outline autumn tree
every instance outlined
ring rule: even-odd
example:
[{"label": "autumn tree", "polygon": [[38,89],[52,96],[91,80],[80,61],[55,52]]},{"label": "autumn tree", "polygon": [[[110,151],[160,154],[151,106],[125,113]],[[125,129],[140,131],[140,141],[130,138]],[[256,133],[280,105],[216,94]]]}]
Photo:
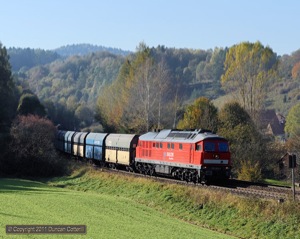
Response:
[{"label": "autumn tree", "polygon": [[153,124],[154,116],[154,108],[157,102],[157,92],[153,83],[154,77],[154,73],[153,60],[150,58],[148,58],[143,62],[135,69],[133,79],[135,83],[132,87],[130,91],[131,91],[131,96],[129,99],[129,103],[125,110],[126,115],[130,116],[130,128],[137,129],[137,131],[142,132],[148,131],[151,124]]},{"label": "autumn tree", "polygon": [[210,57],[206,57],[210,60],[208,62],[204,61],[202,61],[197,65],[196,72],[196,79],[203,82],[208,81],[220,82],[220,78],[221,76],[224,72],[224,63],[226,55],[226,53],[228,49],[219,48],[215,48]]},{"label": "autumn tree", "polygon": [[18,114],[25,115],[29,115],[29,114],[41,116],[42,117],[46,115],[46,111],[44,107],[40,102],[37,96],[33,94],[27,93],[25,94],[24,94],[20,97],[19,104],[17,110]]},{"label": "autumn tree", "polygon": [[300,78],[300,61],[298,62],[293,66],[292,71],[292,78],[295,79]]},{"label": "autumn tree", "polygon": [[266,91],[267,82],[275,71],[277,66],[277,56],[270,47],[265,47],[259,42],[254,43],[244,42],[230,48],[226,55],[226,59],[224,64],[225,68],[225,72],[221,78],[222,85],[227,92],[233,94],[236,101],[240,103],[241,106],[249,112],[250,116],[256,119],[258,111],[264,106],[264,102],[267,90]]},{"label": "autumn tree", "polygon": [[157,121],[157,128],[160,129],[162,128],[162,121],[163,111],[165,111],[170,107],[163,107],[167,104],[165,97],[164,97],[168,92],[168,88],[170,84],[169,70],[165,60],[163,60],[157,64],[154,77],[155,77],[154,82],[156,83],[157,99],[157,113],[156,117]]},{"label": "autumn tree", "polygon": [[126,120],[126,118],[123,122],[122,118],[124,114],[124,108],[128,105],[128,101],[130,96],[130,90],[132,86],[132,63],[128,58],[124,63],[121,68],[118,76],[116,80],[110,85],[105,87],[101,92],[97,100],[96,113],[96,119],[103,125],[106,132],[124,131]]},{"label": "autumn tree", "polygon": [[75,114],[75,116],[78,120],[80,122],[79,125],[81,128],[89,126],[93,123],[94,115],[93,111],[88,107],[83,105],[81,105],[76,109]]},{"label": "autumn tree", "polygon": [[126,109],[126,114],[130,115],[132,126],[129,125],[130,128],[135,128],[139,132],[143,132],[148,131],[152,128],[161,128],[163,124],[163,116],[165,116],[166,112],[169,112],[166,106],[166,98],[169,84],[169,79],[167,67],[163,61],[157,63],[150,57],[149,57],[134,70],[133,76],[135,84],[131,87],[131,95],[129,103]]},{"label": "autumn tree", "polygon": [[[250,116],[240,105],[239,103],[235,102],[229,102],[231,103],[226,103],[220,111],[218,116],[219,120],[218,134],[224,137],[229,140],[230,144],[231,157],[233,165],[234,173],[242,179],[246,179],[247,176],[249,180],[253,179],[258,180],[261,178],[261,160],[264,160],[265,151],[264,150],[263,141]],[[255,175],[242,175],[245,171],[245,167],[248,167],[249,165],[253,165],[252,172]]]},{"label": "autumn tree", "polygon": [[62,174],[66,169],[66,165],[63,160],[60,160],[57,155],[54,145],[54,140],[56,129],[53,125],[52,122],[44,118],[41,118],[36,115],[30,115],[26,116],[22,115],[17,117],[14,121],[12,125],[10,134],[12,139],[10,147],[11,157],[2,165],[2,169],[5,169],[6,173],[16,174],[26,176],[35,176],[44,177]]},{"label": "autumn tree", "polygon": [[163,63],[156,63],[151,55],[150,49],[142,42],[137,49],[137,52],[133,58],[128,58],[123,65],[116,81],[110,86],[105,89],[98,99],[97,106],[97,118],[106,129],[115,129],[116,131],[143,132],[148,131],[150,128],[161,124],[162,113],[164,104],[163,103],[168,83],[168,71],[166,65]]},{"label": "autumn tree", "polygon": [[285,132],[291,136],[291,137],[300,133],[300,103],[294,105],[290,110],[286,118],[285,131]]},{"label": "autumn tree", "polygon": [[300,155],[300,103],[298,103],[291,108],[286,118],[285,131],[288,135],[289,136],[287,144],[288,150],[291,152],[295,152],[299,157]]},{"label": "autumn tree", "polygon": [[192,104],[186,107],[183,118],[184,119],[180,120],[177,126],[180,129],[208,129],[214,131],[218,130],[217,129],[217,109],[210,100],[204,97],[201,97],[197,99]]}]

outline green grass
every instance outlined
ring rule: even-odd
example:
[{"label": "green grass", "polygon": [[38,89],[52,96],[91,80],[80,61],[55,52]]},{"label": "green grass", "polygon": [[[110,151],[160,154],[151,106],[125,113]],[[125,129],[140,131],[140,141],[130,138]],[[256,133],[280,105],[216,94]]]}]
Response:
[{"label": "green grass", "polygon": [[[190,224],[174,217],[164,212],[164,210],[159,210],[139,201],[145,201],[140,199],[144,193],[149,194],[148,197],[157,196],[151,192],[140,192],[141,188],[135,184],[136,192],[130,191],[126,192],[127,188],[123,180],[124,187],[110,188],[116,193],[113,193],[105,187],[101,191],[101,185],[108,185],[109,181],[93,180],[87,180],[86,175],[78,174],[72,177],[61,178],[51,182],[55,187],[40,182],[17,179],[0,179],[0,238],[92,238],[166,238],[232,238],[232,237]],[[35,225],[82,224],[87,225],[87,235],[5,235],[5,226],[10,224],[21,225]],[[162,192],[166,200],[172,200],[172,193]]]},{"label": "green grass", "polygon": [[300,202],[294,203],[288,200],[282,204],[278,204],[276,200],[263,200],[256,198],[247,198],[235,196],[224,192],[217,192],[207,189],[168,184],[156,182],[148,178],[135,178],[91,170],[83,173],[79,172],[71,177],[58,178],[48,183],[60,187],[65,187],[74,190],[89,192],[95,192],[101,194],[127,198],[132,200],[138,204],[145,205],[165,214],[199,226],[209,228],[224,233],[237,236],[243,238],[264,238],[268,239],[283,238],[300,238],[300,230],[297,225],[300,223]]},{"label": "green grass", "polygon": [[[98,171],[88,168],[81,168],[69,176],[45,180],[44,183],[17,179],[0,179],[0,227],[4,229],[0,233],[0,237],[7,238],[5,234],[5,225],[10,224],[83,224],[87,225],[87,235],[75,235],[81,238],[232,238],[227,235],[234,235],[240,238],[258,238],[262,239],[291,238],[300,238],[300,230],[298,226],[300,222],[300,203],[289,200],[280,205],[274,200],[263,200],[255,198],[247,198],[235,196],[224,192],[217,192],[213,190],[172,184],[160,183],[148,178],[138,178]],[[13,236],[8,238],[41,238],[33,235],[27,236]],[[57,238],[57,235],[43,235],[43,238]],[[74,235],[59,236],[59,238],[74,238]]]},{"label": "green grass", "polygon": [[268,184],[279,186],[286,186],[291,187],[292,183],[291,182],[283,181],[272,179],[265,179],[264,181]]}]

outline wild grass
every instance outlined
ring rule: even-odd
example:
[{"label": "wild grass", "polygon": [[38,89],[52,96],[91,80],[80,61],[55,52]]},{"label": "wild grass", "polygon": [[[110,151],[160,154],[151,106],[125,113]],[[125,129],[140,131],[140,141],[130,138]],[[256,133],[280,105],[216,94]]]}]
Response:
[{"label": "wild grass", "polygon": [[[130,186],[131,179],[117,179],[113,176],[108,174],[102,174],[98,175],[93,172],[88,172],[80,171],[71,176],[54,180],[48,185],[41,182],[17,179],[0,179],[0,229],[0,238],[16,238],[20,239],[27,238],[105,238],[191,238],[232,238],[232,237],[195,226],[173,217],[163,212],[166,210],[157,210],[157,204],[154,208],[151,206],[151,200],[157,203],[155,197],[162,186],[153,184],[148,189],[148,191],[143,191],[142,182],[137,181]],[[19,225],[33,225],[82,224],[87,225],[87,235],[55,235],[51,234],[45,235],[5,235],[5,226],[10,224]],[[167,191],[163,197],[167,200],[172,198],[172,192],[168,193]]]}]

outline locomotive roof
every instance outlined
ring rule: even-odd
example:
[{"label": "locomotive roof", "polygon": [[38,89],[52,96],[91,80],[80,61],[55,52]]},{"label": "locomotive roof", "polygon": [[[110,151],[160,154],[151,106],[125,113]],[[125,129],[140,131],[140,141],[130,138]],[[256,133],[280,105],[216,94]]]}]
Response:
[{"label": "locomotive roof", "polygon": [[205,139],[218,139],[225,140],[224,138],[217,135],[208,130],[202,130],[204,129],[189,131],[182,131],[178,130],[164,129],[166,130],[162,130],[159,132],[149,132],[139,137],[140,140],[151,141],[159,141],[159,142],[163,141],[172,142],[191,143],[195,143],[201,141]]}]

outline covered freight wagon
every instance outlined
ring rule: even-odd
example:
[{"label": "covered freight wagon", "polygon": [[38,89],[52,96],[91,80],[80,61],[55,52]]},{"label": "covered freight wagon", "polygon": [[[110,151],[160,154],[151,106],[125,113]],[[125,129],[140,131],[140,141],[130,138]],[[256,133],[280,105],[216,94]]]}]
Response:
[{"label": "covered freight wagon", "polygon": [[112,164],[116,164],[120,165],[131,166],[134,162],[134,160],[136,152],[136,148],[138,141],[138,135],[130,134],[110,134],[106,137],[105,144],[105,158],[107,163]]}]

